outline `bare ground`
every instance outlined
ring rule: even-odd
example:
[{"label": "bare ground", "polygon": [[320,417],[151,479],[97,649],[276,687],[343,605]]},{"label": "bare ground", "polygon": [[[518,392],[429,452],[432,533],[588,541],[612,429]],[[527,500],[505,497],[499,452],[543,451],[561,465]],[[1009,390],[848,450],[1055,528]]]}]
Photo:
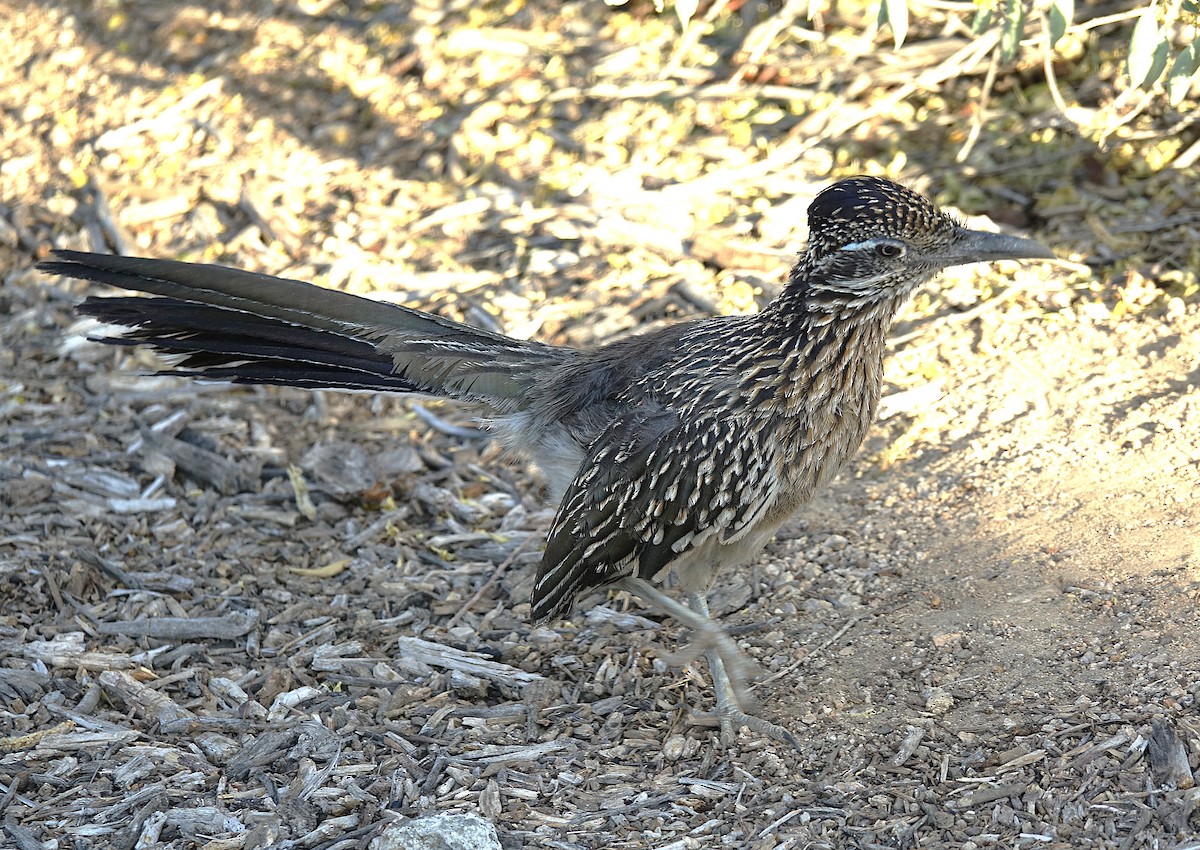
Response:
[{"label": "bare ground", "polygon": [[[1035,81],[994,109],[966,166],[954,165],[965,115],[921,92],[873,112],[837,85],[846,57],[819,42],[809,54],[776,56],[770,90],[741,98],[657,78],[675,40],[672,19],[585,4],[486,10],[335,5],[0,4],[4,43],[0,239],[0,844],[22,847],[363,847],[388,824],[435,811],[477,812],[495,823],[505,848],[1200,847],[1200,632],[1195,625],[1200,586],[1200,317],[1195,169],[1152,169],[1154,115],[1105,148],[1029,130],[1052,112]],[[713,606],[760,665],[762,713],[798,732],[799,753],[746,734],[728,749],[718,743],[703,663],[672,664],[687,635],[623,595],[594,595],[572,621],[532,629],[526,599],[547,517],[536,473],[471,433],[468,412],[400,400],[215,387],[144,376],[148,364],[81,344],[70,311],[83,292],[31,270],[52,245],[220,261],[383,295],[519,334],[578,344],[708,310],[751,310],[769,294],[801,239],[804,203],[833,174],[887,169],[966,209],[1032,231],[1076,264],[958,271],[921,296],[898,324],[886,414],[851,468],[748,568],[720,579]],[[937,69],[945,45],[917,33],[906,60]],[[876,86],[903,86],[892,61],[862,56]],[[961,70],[964,102],[987,63]]]}]

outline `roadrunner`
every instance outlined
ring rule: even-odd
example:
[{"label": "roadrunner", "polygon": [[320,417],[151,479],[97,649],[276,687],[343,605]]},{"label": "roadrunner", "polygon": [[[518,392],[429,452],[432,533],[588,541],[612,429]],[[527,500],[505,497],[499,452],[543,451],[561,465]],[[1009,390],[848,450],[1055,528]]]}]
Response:
[{"label": "roadrunner", "polygon": [[[864,439],[880,398],[886,333],[899,307],[914,289],[948,266],[1009,259],[1053,258],[1051,251],[1032,240],[966,229],[923,197],[887,179],[859,177],[839,181],[818,194],[809,207],[809,241],[778,297],[757,315],[702,318],[583,350],[510,338],[408,308],[385,304],[301,282],[215,266],[63,251],[42,270],[159,296],[87,298],[78,312],[127,329],[103,342],[151,346],[177,357],[167,373],[242,383],[415,393],[483,403],[492,409],[488,423],[507,447],[525,453],[543,469],[559,504],[533,589],[531,614],[538,622],[568,615],[583,593],[609,585],[622,586],[695,630],[707,653],[724,740],[741,726],[795,744],[789,731],[749,712],[748,659],[709,615],[706,594],[719,569],[752,559],[785,520],[839,470]],[[650,582],[673,572],[689,604],[685,605]]]}]

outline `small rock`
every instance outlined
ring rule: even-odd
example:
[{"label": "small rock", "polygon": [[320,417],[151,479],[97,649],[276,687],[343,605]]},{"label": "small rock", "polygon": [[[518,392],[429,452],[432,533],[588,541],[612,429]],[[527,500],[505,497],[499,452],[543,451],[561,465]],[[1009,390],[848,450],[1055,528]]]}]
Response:
[{"label": "small rock", "polygon": [[371,488],[377,480],[377,475],[371,460],[359,445],[343,442],[330,442],[315,446],[303,458],[300,465],[317,483],[337,498],[351,498]]},{"label": "small rock", "polygon": [[502,850],[494,824],[474,814],[454,814],[442,813],[411,820],[399,825],[388,827],[379,837],[378,850]]},{"label": "small rock", "polygon": [[954,703],[953,697],[947,692],[940,688],[932,688],[927,695],[926,706],[926,710],[934,714],[944,714],[952,708]]},{"label": "small rock", "polygon": [[935,647],[941,648],[958,643],[963,636],[961,632],[948,632],[931,635],[931,640]]},{"label": "small rock", "polygon": [[672,761],[676,760],[683,755],[686,747],[686,739],[678,735],[674,735],[667,738],[663,745],[662,753],[665,758]]}]

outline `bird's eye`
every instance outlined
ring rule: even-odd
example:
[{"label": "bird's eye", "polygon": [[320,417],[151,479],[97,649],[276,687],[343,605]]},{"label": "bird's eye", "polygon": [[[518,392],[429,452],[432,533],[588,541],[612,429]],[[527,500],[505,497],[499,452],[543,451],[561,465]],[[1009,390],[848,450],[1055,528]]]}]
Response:
[{"label": "bird's eye", "polygon": [[875,246],[875,252],[878,257],[885,259],[893,259],[899,257],[904,253],[904,249],[900,246],[893,243],[881,243]]}]

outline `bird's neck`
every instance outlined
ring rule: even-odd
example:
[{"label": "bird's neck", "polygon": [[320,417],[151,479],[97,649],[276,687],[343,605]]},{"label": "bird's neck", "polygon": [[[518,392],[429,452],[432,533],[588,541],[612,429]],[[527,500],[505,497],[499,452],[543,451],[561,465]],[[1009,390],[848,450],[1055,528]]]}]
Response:
[{"label": "bird's neck", "polygon": [[820,269],[816,259],[811,253],[805,253],[791,269],[785,287],[768,308],[786,325],[797,325],[801,327],[847,327],[865,322],[882,324],[886,332],[900,307],[922,279],[899,280],[892,284],[877,281],[869,286],[855,285],[848,281],[838,285],[823,285],[824,271]]},{"label": "bird's neck", "polygon": [[761,314],[761,331],[771,338],[775,356],[767,369],[749,371],[752,381],[769,378],[769,373],[779,373],[776,402],[794,400],[797,411],[827,409],[869,421],[873,416],[881,390],[886,338],[895,314],[905,299],[906,293],[871,299],[852,299],[812,285],[799,265],[784,290]]},{"label": "bird's neck", "polygon": [[817,285],[811,259],[805,255],[794,267],[783,290],[763,311],[763,320],[769,332],[781,339],[787,338],[800,349],[822,348],[832,343],[855,340],[849,349],[864,357],[868,352],[881,359],[887,334],[896,314],[912,290],[911,286],[896,288],[889,294],[875,290],[868,294],[857,295]]}]

